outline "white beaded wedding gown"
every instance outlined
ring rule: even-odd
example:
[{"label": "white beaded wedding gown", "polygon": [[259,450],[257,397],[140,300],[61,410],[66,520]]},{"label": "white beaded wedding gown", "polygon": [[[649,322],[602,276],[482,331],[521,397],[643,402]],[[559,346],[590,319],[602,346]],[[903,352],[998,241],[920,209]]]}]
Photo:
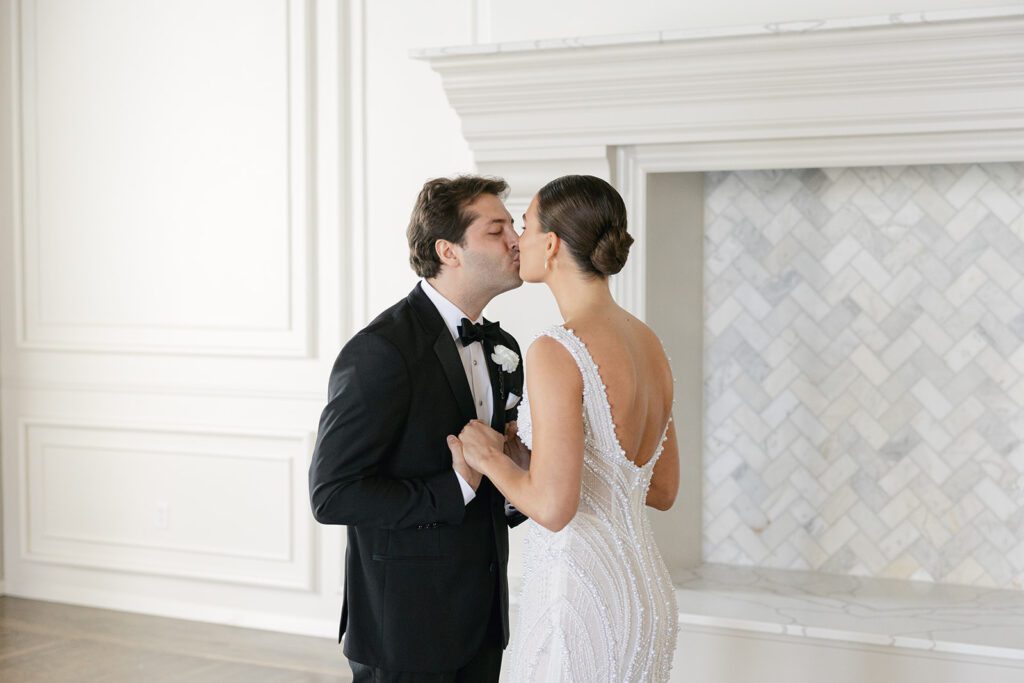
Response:
[{"label": "white beaded wedding gown", "polygon": [[[552,532],[531,521],[526,523],[524,575],[511,647],[509,680],[513,683],[612,683],[668,681],[678,628],[675,591],[653,537],[644,504],[655,464],[662,452],[668,425],[652,458],[641,467],[628,460],[617,437],[607,394],[597,367],[581,339],[560,325],[541,333],[559,341],[574,357],[583,378],[584,458],[579,509],[572,521],[559,532]],[[519,434],[527,446],[532,447],[532,429],[527,388],[519,413]]]}]

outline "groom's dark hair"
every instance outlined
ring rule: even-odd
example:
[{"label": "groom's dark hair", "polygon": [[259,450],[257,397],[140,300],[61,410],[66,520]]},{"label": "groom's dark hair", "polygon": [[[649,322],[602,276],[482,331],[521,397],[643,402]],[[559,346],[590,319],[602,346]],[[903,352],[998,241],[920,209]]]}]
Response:
[{"label": "groom's dark hair", "polygon": [[464,175],[453,178],[436,178],[427,181],[421,189],[411,215],[407,231],[410,265],[417,275],[423,278],[432,278],[438,274],[442,264],[435,250],[436,240],[444,240],[464,246],[465,231],[477,216],[466,209],[482,194],[491,194],[503,199],[509,189],[507,184],[502,178]]}]

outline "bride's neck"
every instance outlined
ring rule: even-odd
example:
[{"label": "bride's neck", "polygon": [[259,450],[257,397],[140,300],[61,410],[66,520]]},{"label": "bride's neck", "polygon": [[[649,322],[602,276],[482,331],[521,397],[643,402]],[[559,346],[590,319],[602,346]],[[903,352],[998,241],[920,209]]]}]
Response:
[{"label": "bride's neck", "polygon": [[560,312],[565,323],[570,323],[590,311],[616,305],[610,291],[608,278],[586,278],[582,274],[563,272],[551,277],[547,282],[556,300]]}]

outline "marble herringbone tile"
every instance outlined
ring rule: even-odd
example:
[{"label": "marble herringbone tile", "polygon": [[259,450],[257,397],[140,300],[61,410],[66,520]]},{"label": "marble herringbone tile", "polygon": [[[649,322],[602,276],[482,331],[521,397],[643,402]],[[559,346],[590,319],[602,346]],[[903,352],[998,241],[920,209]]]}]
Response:
[{"label": "marble herringbone tile", "polygon": [[1024,163],[708,173],[705,179],[705,413],[704,552],[706,561],[1017,588],[1024,589]]}]

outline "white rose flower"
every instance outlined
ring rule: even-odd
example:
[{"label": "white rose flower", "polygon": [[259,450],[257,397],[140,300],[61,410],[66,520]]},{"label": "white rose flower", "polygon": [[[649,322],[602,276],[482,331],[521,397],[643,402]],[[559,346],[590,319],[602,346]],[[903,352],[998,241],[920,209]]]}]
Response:
[{"label": "white rose flower", "polygon": [[491,356],[492,361],[501,366],[502,370],[507,373],[513,373],[518,367],[520,359],[518,355],[510,349],[502,345],[496,345]]}]

